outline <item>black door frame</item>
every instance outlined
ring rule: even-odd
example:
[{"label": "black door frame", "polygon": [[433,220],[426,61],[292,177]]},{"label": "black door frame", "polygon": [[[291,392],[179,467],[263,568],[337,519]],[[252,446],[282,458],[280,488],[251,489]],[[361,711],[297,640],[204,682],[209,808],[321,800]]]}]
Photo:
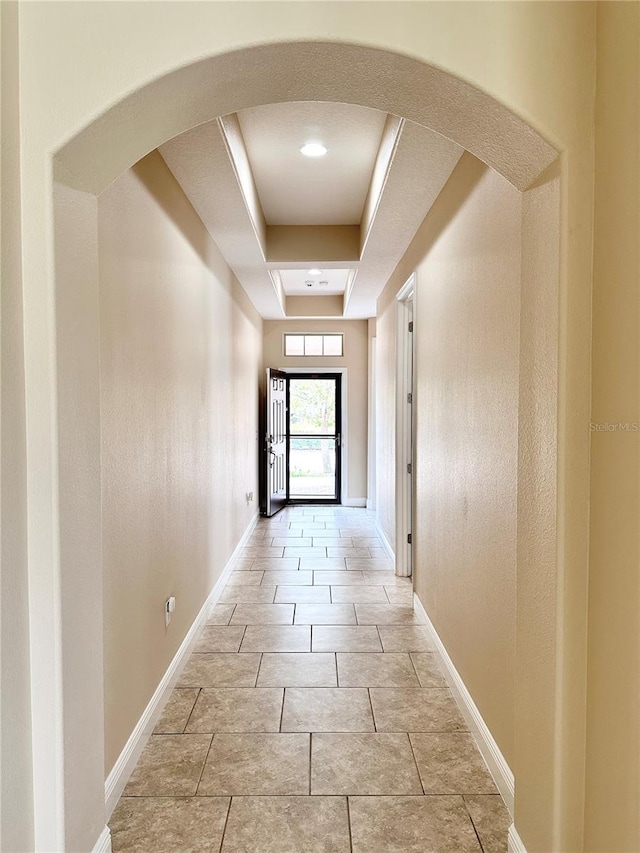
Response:
[{"label": "black door frame", "polygon": [[[286,428],[287,442],[286,465],[287,493],[287,504],[300,505],[341,504],[342,480],[342,373],[320,372],[308,371],[310,372],[287,374],[286,387]],[[324,497],[290,498],[290,444],[291,440],[290,421],[290,379],[333,379],[335,383],[335,399],[336,429],[334,435],[323,436],[319,434],[295,436],[293,438],[335,438],[335,498]]]}]

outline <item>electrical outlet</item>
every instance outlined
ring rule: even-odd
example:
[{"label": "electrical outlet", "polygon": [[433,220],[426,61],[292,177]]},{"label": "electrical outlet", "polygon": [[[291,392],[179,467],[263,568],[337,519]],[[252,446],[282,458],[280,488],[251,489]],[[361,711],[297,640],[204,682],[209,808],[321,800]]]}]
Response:
[{"label": "electrical outlet", "polygon": [[176,600],[173,595],[166,600],[165,605],[165,626],[168,627],[171,621],[172,615],[175,610],[176,604]]},{"label": "electrical outlet", "polygon": [[254,495],[253,491],[250,491],[246,493],[246,498],[247,504],[251,503],[254,499]]}]

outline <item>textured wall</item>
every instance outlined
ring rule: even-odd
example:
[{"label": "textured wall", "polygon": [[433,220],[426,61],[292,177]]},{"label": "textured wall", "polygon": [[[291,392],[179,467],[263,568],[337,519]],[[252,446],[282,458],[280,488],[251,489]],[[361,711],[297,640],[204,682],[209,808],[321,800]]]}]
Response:
[{"label": "textured wall", "polygon": [[[626,852],[640,850],[640,672],[639,613],[640,543],[637,526],[640,515],[640,433],[608,429],[591,433],[591,519],[589,593],[589,644],[587,758],[587,796],[585,812],[585,850]],[[596,424],[640,424],[639,292],[640,274],[640,4],[602,3],[598,12],[598,87],[596,121],[596,199],[593,307],[593,379],[592,422]]]},{"label": "textured wall", "polygon": [[2,135],[1,171],[2,176],[0,273],[1,283],[1,367],[0,430],[2,441],[0,461],[1,479],[0,623],[1,631],[0,649],[2,653],[0,674],[1,734],[0,850],[29,850],[33,846],[32,772],[29,637],[29,611],[27,565],[27,521],[25,407],[20,213],[19,144],[18,3],[5,2],[0,4],[1,66],[1,96],[0,100]]},{"label": "textured wall", "polygon": [[[263,367],[320,367],[327,368],[334,367],[347,368],[347,412],[342,415],[347,418],[347,471],[342,473],[347,485],[346,496],[350,499],[367,499],[367,388],[368,366],[368,329],[366,320],[336,321],[319,320],[264,321]],[[344,357],[329,357],[320,359],[288,357],[283,356],[283,334],[301,332],[344,332]]]},{"label": "textured wall", "polygon": [[[261,359],[261,322],[159,154],[153,153],[115,182],[99,199],[104,595],[105,651],[105,709],[106,773],[110,770],[256,508],[245,501],[245,491],[257,491],[257,427],[258,381]],[[163,604],[168,595],[176,595],[177,607],[168,631],[164,624]]]},{"label": "textured wall", "polygon": [[[589,472],[588,461],[590,306],[596,3],[473,3],[465,5],[429,2],[407,4],[400,17],[395,3],[241,4],[86,4],[22,4],[20,12],[22,163],[25,367],[28,457],[29,573],[44,594],[32,608],[33,707],[49,710],[57,700],[46,674],[57,670],[66,651],[51,643],[52,627],[60,617],[59,597],[45,594],[61,585],[54,551],[57,536],[76,521],[59,515],[57,503],[57,337],[74,337],[75,328],[56,328],[56,282],[51,259],[54,225],[51,201],[50,156],[104,112],[108,118],[66,150],[67,173],[62,179],[89,192],[103,187],[142,156],[187,126],[205,104],[208,118],[226,104],[231,112],[240,105],[220,68],[234,67],[233,51],[248,45],[298,41],[311,45],[315,72],[295,79],[276,48],[271,76],[258,64],[253,86],[244,72],[237,75],[235,92],[247,104],[277,100],[293,90],[344,102],[374,96],[394,113],[452,118],[450,137],[482,147],[486,161],[525,182],[541,161],[526,143],[539,151],[539,141],[527,131],[512,136],[513,120],[503,122],[505,105],[561,150],[562,210],[560,304],[561,308],[558,435],[559,551],[557,584],[543,601],[550,620],[559,612],[557,639],[538,662],[557,683],[557,694],[538,691],[538,702],[556,717],[569,698],[584,705],[585,686],[573,663],[585,655],[583,632],[574,630],[573,617],[586,612]],[[560,767],[554,754],[522,741],[522,747],[541,774],[527,795],[529,815],[516,823],[529,850],[578,849],[577,820],[562,807],[563,789],[580,798],[582,779],[571,761]],[[38,832],[41,846],[60,850],[59,807],[46,811],[56,781],[60,724],[37,718],[33,724],[39,747]],[[389,70],[380,86],[373,85],[369,69],[355,62],[317,63],[330,53],[319,41],[380,47],[373,71]],[[66,563],[63,571],[77,586],[77,603],[83,603],[83,564]],[[195,70],[189,64],[218,53],[222,64]],[[578,712],[569,724],[578,742],[582,736],[583,715]],[[406,56],[430,64],[419,73]],[[562,749],[568,731],[561,727],[555,744]],[[479,87],[472,98],[461,80]],[[552,809],[547,807],[547,790],[554,788]],[[77,691],[97,689],[80,681]],[[551,826],[560,841],[549,844]],[[236,66],[249,73],[241,55]],[[98,663],[93,678],[102,679]],[[135,95],[150,80],[151,88]]]},{"label": "textured wall", "polygon": [[[514,763],[514,728],[516,533],[520,279],[521,195],[499,175],[465,154],[421,227],[381,301],[382,314],[378,321],[378,346],[390,351],[395,329],[395,295],[411,269],[416,269],[415,322],[416,431],[415,438],[416,479],[414,587],[508,762]],[[379,410],[387,422],[394,407],[394,384],[390,369],[381,377]],[[393,492],[389,493],[383,506],[393,507]],[[380,464],[388,485],[388,462]]]}]

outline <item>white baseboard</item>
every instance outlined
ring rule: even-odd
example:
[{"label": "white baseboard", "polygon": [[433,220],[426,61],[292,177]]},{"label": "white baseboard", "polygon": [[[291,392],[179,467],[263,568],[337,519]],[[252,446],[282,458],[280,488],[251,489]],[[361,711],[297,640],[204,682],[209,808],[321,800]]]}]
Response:
[{"label": "white baseboard", "polygon": [[511,815],[514,813],[514,776],[466,686],[454,665],[421,602],[414,592],[414,609],[417,616],[426,626],[444,665],[447,681],[481,753]]},{"label": "white baseboard", "polygon": [[386,552],[395,567],[395,553],[390,543],[384,530],[378,520],[376,518],[375,524],[375,528],[378,535]]},{"label": "white baseboard", "polygon": [[106,824],[91,853],[111,853],[112,849],[110,830]]},{"label": "white baseboard", "polygon": [[512,824],[509,829],[508,836],[508,853],[527,853],[526,849],[516,829],[514,824]]},{"label": "white baseboard", "polygon": [[127,742],[105,782],[105,803],[107,820],[109,819],[150,736],[205,624],[211,606],[217,602],[232,570],[256,525],[259,516],[256,512],[238,543],[221,574],[191,626]]},{"label": "white baseboard", "polygon": [[366,509],[369,510],[375,510],[375,504],[374,500],[367,499],[366,502]]},{"label": "white baseboard", "polygon": [[365,508],[367,503],[366,498],[344,498],[341,502],[343,506]]}]

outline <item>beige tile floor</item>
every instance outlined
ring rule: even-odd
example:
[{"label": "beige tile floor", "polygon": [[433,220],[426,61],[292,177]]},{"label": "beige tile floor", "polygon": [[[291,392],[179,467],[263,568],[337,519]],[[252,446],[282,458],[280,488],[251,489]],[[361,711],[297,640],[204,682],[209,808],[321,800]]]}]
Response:
[{"label": "beige tile floor", "polygon": [[413,612],[411,582],[394,576],[369,512],[349,507],[288,507],[275,518],[259,522],[201,636],[110,821],[114,853],[414,853],[504,853],[510,818],[452,697],[426,633]]}]

